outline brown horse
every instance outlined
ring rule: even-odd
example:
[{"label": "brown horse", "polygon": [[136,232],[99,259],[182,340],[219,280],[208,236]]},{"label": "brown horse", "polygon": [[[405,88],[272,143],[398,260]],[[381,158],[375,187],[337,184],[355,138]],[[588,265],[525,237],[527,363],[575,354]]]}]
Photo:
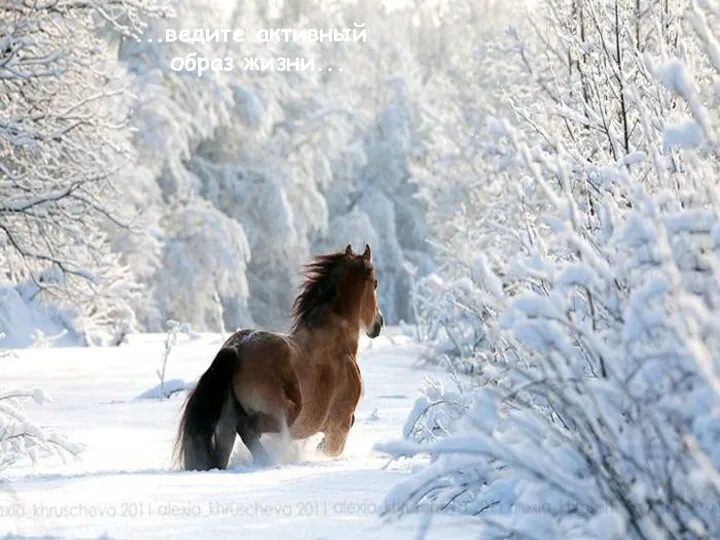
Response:
[{"label": "brown horse", "polygon": [[227,339],[210,366],[201,377],[185,403],[175,448],[176,459],[185,470],[226,469],[237,433],[251,452],[254,463],[267,464],[270,460],[259,439],[263,433],[288,432],[293,439],[303,439],[320,432],[325,435],[318,448],[330,457],[338,456],[343,450],[362,391],[362,379],[356,359],[361,328],[371,339],[379,336],[384,322],[376,297],[377,281],[368,244],[362,255],[355,254],[349,244],[345,251],[318,257],[306,267],[306,279],[293,306],[293,323],[289,334],[249,329],[239,330]]}]

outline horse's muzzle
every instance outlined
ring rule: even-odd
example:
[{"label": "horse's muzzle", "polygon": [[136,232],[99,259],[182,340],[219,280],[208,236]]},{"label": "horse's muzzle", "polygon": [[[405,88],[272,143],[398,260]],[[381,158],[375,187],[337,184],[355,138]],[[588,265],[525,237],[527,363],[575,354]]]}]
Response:
[{"label": "horse's muzzle", "polygon": [[379,336],[384,325],[384,318],[381,312],[379,310],[372,327],[366,331],[367,336],[371,338],[375,338]]}]

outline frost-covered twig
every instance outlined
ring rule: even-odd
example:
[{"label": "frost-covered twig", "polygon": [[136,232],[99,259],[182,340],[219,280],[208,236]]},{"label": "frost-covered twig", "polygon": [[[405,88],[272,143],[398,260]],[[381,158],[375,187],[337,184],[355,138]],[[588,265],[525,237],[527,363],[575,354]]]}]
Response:
[{"label": "frost-covered twig", "polygon": [[170,320],[167,322],[168,330],[166,336],[162,364],[160,369],[156,372],[160,382],[159,399],[163,399],[170,396],[168,395],[164,391],[166,371],[168,359],[174,346],[177,344],[177,338],[179,333],[190,334],[191,328],[189,324],[185,323],[182,324],[174,320]]}]

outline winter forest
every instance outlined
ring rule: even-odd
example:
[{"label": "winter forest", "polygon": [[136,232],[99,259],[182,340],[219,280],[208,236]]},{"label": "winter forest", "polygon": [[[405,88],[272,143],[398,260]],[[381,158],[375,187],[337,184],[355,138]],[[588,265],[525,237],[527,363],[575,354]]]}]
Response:
[{"label": "winter forest", "polygon": [[[183,537],[414,538],[720,538],[720,1],[708,0],[0,0],[0,537],[166,537],[169,529]],[[244,326],[285,331],[306,263],[314,256],[369,244],[387,333],[358,352],[365,390],[343,459],[327,464],[296,462],[271,470],[222,475],[172,475],[164,460],[185,389],[192,388],[225,336]],[[148,505],[132,525],[119,514],[136,490],[149,499],[175,498],[200,509],[209,496],[293,504],[291,517],[277,509],[263,516],[149,515]],[[25,500],[52,509],[62,499],[86,504],[89,492],[116,515],[29,514]],[[350,492],[367,502],[363,512],[329,514]],[[310,501],[317,520],[295,524]],[[161,378],[157,399],[143,395]],[[308,470],[327,471],[322,479],[301,476]]]}]

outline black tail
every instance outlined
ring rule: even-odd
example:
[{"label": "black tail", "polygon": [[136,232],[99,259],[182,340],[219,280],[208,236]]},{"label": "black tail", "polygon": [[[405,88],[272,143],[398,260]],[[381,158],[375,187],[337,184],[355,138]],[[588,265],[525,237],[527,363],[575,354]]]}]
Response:
[{"label": "black tail", "polygon": [[175,461],[185,470],[209,470],[213,468],[225,469],[235,440],[236,421],[235,417],[237,408],[232,388],[232,381],[240,360],[237,350],[223,347],[218,353],[207,371],[202,375],[185,403],[175,445]]}]

